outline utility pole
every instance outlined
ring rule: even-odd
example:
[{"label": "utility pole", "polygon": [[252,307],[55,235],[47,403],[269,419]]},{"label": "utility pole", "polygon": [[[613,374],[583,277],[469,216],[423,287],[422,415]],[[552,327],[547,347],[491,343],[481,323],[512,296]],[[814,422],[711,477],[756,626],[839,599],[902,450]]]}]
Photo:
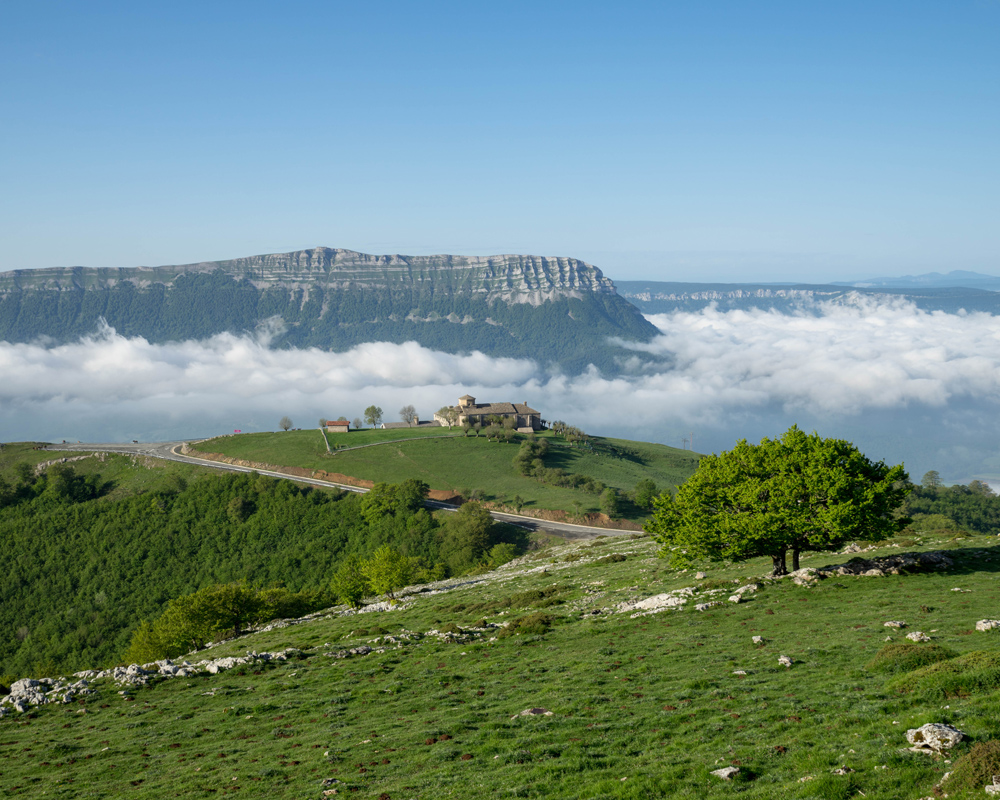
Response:
[{"label": "utility pole", "polygon": [[687,445],[689,440],[686,438],[682,438],[682,449],[686,450],[687,448],[688,450]]},{"label": "utility pole", "polygon": [[693,452],[694,449],[693,444],[693,432],[691,432],[689,442],[690,440],[690,448]]}]

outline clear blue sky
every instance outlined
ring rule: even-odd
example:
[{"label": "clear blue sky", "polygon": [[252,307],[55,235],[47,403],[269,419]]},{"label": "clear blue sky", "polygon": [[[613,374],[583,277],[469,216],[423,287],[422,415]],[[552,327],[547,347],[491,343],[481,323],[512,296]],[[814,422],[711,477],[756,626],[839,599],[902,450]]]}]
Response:
[{"label": "clear blue sky", "polygon": [[0,3],[0,270],[66,265],[127,266],[190,262],[327,245],[381,253],[527,253],[581,257],[617,279],[822,281],[960,269],[1000,274],[1000,3],[995,0],[837,2],[455,2],[32,2]]}]

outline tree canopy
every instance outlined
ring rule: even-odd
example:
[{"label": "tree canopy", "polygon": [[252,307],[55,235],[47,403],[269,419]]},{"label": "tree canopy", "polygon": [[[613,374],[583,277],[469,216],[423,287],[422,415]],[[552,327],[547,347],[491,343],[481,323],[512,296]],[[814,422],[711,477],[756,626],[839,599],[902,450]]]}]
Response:
[{"label": "tree canopy", "polygon": [[364,418],[367,423],[373,427],[378,427],[382,420],[383,414],[383,410],[374,404],[367,407],[364,412]]},{"label": "tree canopy", "polygon": [[846,440],[821,438],[817,433],[807,434],[794,425],[778,440],[763,439],[758,446],[741,439],[733,450],[703,457],[696,472],[679,488],[675,497],[665,491],[654,502],[654,514],[645,527],[663,547],[661,553],[680,566],[699,558],[741,560],[761,556],[771,556],[774,575],[786,574],[786,555],[791,551],[794,569],[798,568],[799,552],[833,549],[852,539],[875,541],[892,536],[906,525],[909,520],[893,515],[911,488],[904,468],[871,461]]}]

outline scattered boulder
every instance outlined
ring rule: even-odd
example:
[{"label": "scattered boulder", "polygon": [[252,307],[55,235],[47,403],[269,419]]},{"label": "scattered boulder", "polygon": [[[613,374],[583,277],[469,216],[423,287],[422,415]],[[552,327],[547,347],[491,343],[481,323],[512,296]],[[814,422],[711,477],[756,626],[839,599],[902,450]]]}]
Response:
[{"label": "scattered boulder", "polygon": [[763,636],[756,635],[751,638],[754,645],[763,645],[764,641]]},{"label": "scattered boulder", "polygon": [[339,659],[347,658],[353,656],[362,656],[367,655],[372,652],[372,647],[365,645],[342,650],[335,652],[326,653],[328,656]]},{"label": "scattered boulder", "polygon": [[927,642],[931,641],[931,637],[924,633],[919,631],[915,631],[906,635],[907,639],[914,642]]},{"label": "scattered boulder", "polygon": [[[813,585],[816,581],[833,575],[875,577],[938,569],[950,568],[954,563],[951,557],[943,550],[921,553],[905,553],[869,559],[856,557],[844,564],[827,566],[816,569],[812,568],[805,568],[788,573],[796,585],[805,586]],[[951,591],[964,591],[956,588]],[[859,550],[850,552],[863,552]]]},{"label": "scattered boulder", "polygon": [[700,612],[705,611],[717,605],[717,602],[709,602],[705,603],[695,604],[695,610]]},{"label": "scattered boulder", "polygon": [[711,772],[710,774],[726,781],[731,781],[734,777],[740,773],[740,768],[735,766],[731,766],[719,769],[718,769]]},{"label": "scattered boulder", "polygon": [[905,621],[891,620],[884,623],[884,627],[894,628],[899,629],[906,627]]},{"label": "scattered boulder", "polygon": [[832,770],[832,774],[837,775],[844,775],[853,773],[855,770],[845,766]]},{"label": "scattered boulder", "polygon": [[708,575],[704,572],[700,571],[695,574],[695,579],[698,580],[704,580],[707,576]]},{"label": "scattered boulder", "polygon": [[542,716],[553,716],[554,713],[542,707],[533,707],[525,710],[511,717],[511,719],[516,719],[519,717]]},{"label": "scattered boulder", "polygon": [[153,678],[186,677],[204,672],[215,673],[241,665],[266,663],[270,661],[285,661],[289,656],[301,652],[293,647],[276,653],[257,653],[249,650],[245,657],[231,657],[200,661],[195,664],[184,663],[177,665],[168,659],[143,665],[133,664],[100,671],[88,670],[73,674],[78,680],[72,683],[63,678],[22,679],[12,684],[10,694],[0,699],[0,703],[8,705],[22,713],[35,706],[56,702],[66,704],[73,702],[82,695],[91,694],[90,681],[110,679],[126,689],[118,693],[127,698],[132,687],[148,685]]},{"label": "scattered boulder", "polygon": [[996,628],[1000,628],[1000,620],[988,619],[977,621],[976,626],[976,631],[985,632]]},{"label": "scattered boulder", "polygon": [[695,591],[694,587],[685,587],[673,591],[652,596],[641,600],[622,603],[617,608],[618,613],[631,612],[633,617],[658,613],[671,608],[678,608],[682,606],[694,595]]},{"label": "scattered boulder", "polygon": [[784,655],[780,655],[778,659],[778,664],[787,668],[791,667],[793,663],[792,659]]},{"label": "scattered boulder", "polygon": [[826,576],[815,568],[807,567],[788,573],[796,585],[803,586],[808,586],[813,584]]},{"label": "scattered boulder", "polygon": [[951,749],[965,738],[965,733],[952,726],[942,723],[928,723],[916,729],[907,730],[906,735],[907,741],[912,745],[910,749],[916,752],[925,752],[942,753]]},{"label": "scattered boulder", "polygon": [[742,596],[738,594],[735,594],[728,597],[728,602],[735,603],[740,603],[742,599]]}]

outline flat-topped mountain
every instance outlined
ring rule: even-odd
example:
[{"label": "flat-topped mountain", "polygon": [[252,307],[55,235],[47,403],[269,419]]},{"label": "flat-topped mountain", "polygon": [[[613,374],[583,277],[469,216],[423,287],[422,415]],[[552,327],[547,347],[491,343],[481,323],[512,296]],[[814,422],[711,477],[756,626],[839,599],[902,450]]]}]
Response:
[{"label": "flat-topped mountain", "polygon": [[153,342],[202,338],[223,332],[248,333],[265,324],[279,332],[270,342],[277,347],[316,347],[340,351],[368,341],[415,342],[446,352],[480,351],[493,356],[533,358],[543,366],[576,372],[591,363],[608,372],[617,372],[628,357],[635,364],[635,353],[608,340],[648,341],[657,331],[633,305],[618,295],[613,283],[596,267],[575,259],[518,255],[476,256],[371,255],[343,249],[313,249],[183,265],[125,268],[60,267],[0,273],[0,339],[20,343],[41,337],[60,343],[94,333],[104,321],[122,335],[143,337]]},{"label": "flat-topped mountain", "polygon": [[111,268],[61,267],[0,273],[0,293],[24,289],[108,288],[125,280],[139,287],[159,283],[171,286],[179,277],[220,271],[235,278],[248,279],[255,287],[292,286],[308,289],[313,286],[342,289],[361,287],[381,289],[435,283],[438,287],[502,297],[509,302],[528,302],[536,305],[546,299],[592,292],[616,294],[614,284],[596,267],[576,259],[515,255],[477,256],[435,255],[430,256],[372,255],[344,249],[320,247],[286,253],[258,255],[221,261],[152,267]]}]

